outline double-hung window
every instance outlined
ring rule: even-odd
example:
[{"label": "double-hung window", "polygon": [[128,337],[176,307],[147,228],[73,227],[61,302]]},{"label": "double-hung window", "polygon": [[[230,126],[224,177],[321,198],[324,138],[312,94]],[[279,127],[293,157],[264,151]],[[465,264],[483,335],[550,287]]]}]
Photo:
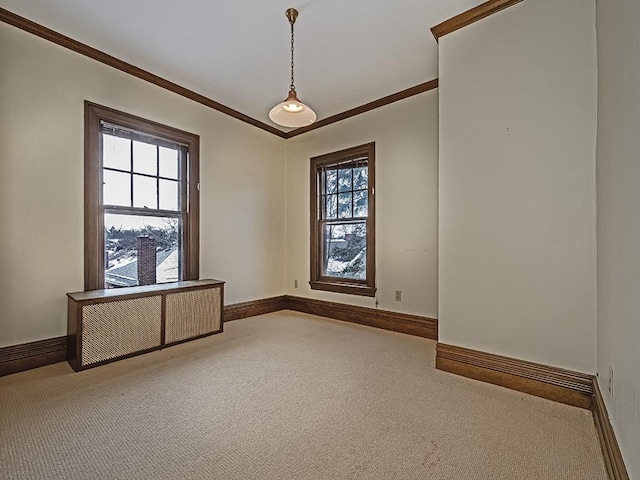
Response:
[{"label": "double-hung window", "polygon": [[312,158],[311,163],[311,288],[315,289],[369,296],[375,296],[375,213],[374,190],[375,168],[375,143],[360,146]]},{"label": "double-hung window", "polygon": [[195,135],[86,102],[85,173],[85,289],[116,288],[198,279],[198,163],[199,137]]}]

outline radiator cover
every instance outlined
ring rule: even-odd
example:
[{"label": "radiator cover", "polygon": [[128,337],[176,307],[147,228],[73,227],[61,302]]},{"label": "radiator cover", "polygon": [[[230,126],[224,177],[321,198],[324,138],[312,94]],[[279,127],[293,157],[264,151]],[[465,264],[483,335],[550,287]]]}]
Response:
[{"label": "radiator cover", "polygon": [[101,290],[68,294],[68,362],[76,371],[162,348],[168,345],[221,332],[223,328],[222,317],[224,282],[216,280],[200,280],[138,287]]},{"label": "radiator cover", "polygon": [[166,299],[166,314],[165,343],[172,343],[206,334],[206,333],[220,330],[222,325],[222,310],[221,297],[216,289],[207,289],[167,294]]}]

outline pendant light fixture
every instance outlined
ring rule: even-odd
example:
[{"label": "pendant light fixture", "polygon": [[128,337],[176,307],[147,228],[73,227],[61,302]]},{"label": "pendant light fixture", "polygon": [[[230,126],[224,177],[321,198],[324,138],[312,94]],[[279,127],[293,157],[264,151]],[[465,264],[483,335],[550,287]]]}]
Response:
[{"label": "pendant light fixture", "polygon": [[304,104],[298,99],[294,84],[294,24],[298,15],[298,11],[292,7],[286,10],[285,14],[289,21],[291,29],[291,81],[290,88],[287,99],[273,107],[269,113],[269,118],[276,124],[286,127],[301,127],[309,125],[315,121],[317,117],[314,111],[308,106]]}]

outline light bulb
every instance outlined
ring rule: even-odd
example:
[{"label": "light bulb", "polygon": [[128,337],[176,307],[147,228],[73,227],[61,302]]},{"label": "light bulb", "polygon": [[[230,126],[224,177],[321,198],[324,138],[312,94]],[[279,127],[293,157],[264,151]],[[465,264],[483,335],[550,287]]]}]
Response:
[{"label": "light bulb", "polygon": [[302,111],[305,107],[301,104],[292,102],[290,102],[283,105],[283,109],[287,111],[292,113],[296,113]]}]

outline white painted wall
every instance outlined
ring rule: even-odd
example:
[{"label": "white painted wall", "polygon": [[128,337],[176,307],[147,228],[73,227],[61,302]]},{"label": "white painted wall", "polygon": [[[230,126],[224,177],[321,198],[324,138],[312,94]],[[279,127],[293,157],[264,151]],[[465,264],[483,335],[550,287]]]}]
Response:
[{"label": "white painted wall", "polygon": [[595,372],[596,296],[595,187],[596,73],[595,2],[578,0],[528,0],[440,39],[440,233],[439,314],[440,342],[589,373]]},{"label": "white painted wall", "polygon": [[[437,212],[438,94],[433,90],[288,140],[287,145],[287,202],[286,207],[287,229],[287,294],[357,305],[374,307],[377,299],[310,289],[309,202],[310,158],[319,155],[375,141],[376,145],[376,258],[378,307],[387,310],[433,317],[437,317]],[[396,302],[394,296],[396,290],[402,290],[402,302]],[[297,278],[299,287],[293,288]]]},{"label": "white painted wall", "polygon": [[[635,0],[597,0],[598,71],[599,84],[598,107],[597,162],[598,196],[598,327],[597,369],[599,384],[631,479],[640,477],[640,458],[638,454],[640,443],[640,222],[640,59],[640,4]],[[614,369],[613,397],[608,391],[610,365]]]},{"label": "white painted wall", "polygon": [[[377,265],[380,308],[437,317],[437,91],[432,91],[285,142],[266,133],[5,24],[0,24],[0,213],[0,244],[0,303],[3,307],[0,322],[0,347],[66,334],[66,292],[83,290],[83,191],[84,99],[195,133],[201,136],[201,276],[226,280],[226,304],[288,293],[374,307],[374,299],[309,290],[308,182],[310,157],[375,140],[377,149]],[[403,290],[403,302],[394,302],[394,290]],[[299,279],[300,289],[293,289],[293,279]]]},{"label": "white painted wall", "polygon": [[0,347],[58,336],[66,334],[66,292],[83,290],[83,191],[84,99],[201,135],[201,278],[218,278],[226,281],[225,302],[232,303],[283,294],[285,289],[284,234],[285,223],[284,206],[285,144],[281,139],[75,53],[0,22],[0,213]]}]

